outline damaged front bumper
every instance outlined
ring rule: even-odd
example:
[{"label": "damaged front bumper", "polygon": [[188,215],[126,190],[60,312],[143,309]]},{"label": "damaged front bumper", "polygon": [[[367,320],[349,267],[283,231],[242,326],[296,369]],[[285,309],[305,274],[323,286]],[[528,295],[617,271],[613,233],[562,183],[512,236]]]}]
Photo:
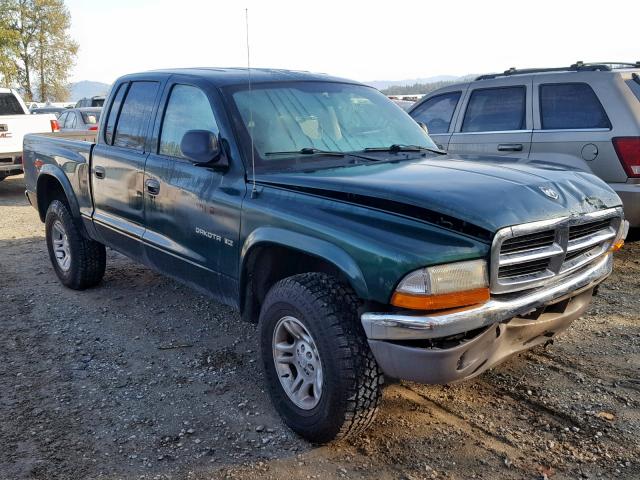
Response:
[{"label": "damaged front bumper", "polygon": [[[589,305],[594,287],[608,277],[612,270],[613,258],[608,254],[586,269],[554,284],[525,293],[501,295],[480,306],[444,314],[418,315],[387,313],[363,313],[361,320],[372,351],[384,373],[391,377],[426,383],[446,383],[463,380],[479,374],[516,353],[545,342],[568,327],[572,321],[582,315]],[[452,347],[449,339],[457,337]]]}]

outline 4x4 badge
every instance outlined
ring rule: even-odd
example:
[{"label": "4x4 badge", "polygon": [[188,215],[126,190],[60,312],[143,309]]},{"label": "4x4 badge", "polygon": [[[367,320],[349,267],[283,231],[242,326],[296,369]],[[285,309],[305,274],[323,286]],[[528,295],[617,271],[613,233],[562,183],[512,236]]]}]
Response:
[{"label": "4x4 badge", "polygon": [[547,196],[552,199],[556,200],[559,198],[559,194],[553,189],[548,187],[539,187],[542,192]]}]

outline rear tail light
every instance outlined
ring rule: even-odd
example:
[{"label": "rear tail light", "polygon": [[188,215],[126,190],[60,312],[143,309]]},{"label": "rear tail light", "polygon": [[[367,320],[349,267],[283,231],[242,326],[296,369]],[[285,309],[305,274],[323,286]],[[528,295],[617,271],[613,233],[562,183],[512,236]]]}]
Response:
[{"label": "rear tail light", "polygon": [[96,131],[98,130],[98,126],[92,126],[87,129],[91,131]]},{"label": "rear tail light", "polygon": [[53,132],[59,132],[60,130],[60,126],[57,120],[50,120],[51,130]]},{"label": "rear tail light", "polygon": [[631,177],[640,177],[640,137],[617,137],[612,140],[617,154],[620,161],[628,176]]}]

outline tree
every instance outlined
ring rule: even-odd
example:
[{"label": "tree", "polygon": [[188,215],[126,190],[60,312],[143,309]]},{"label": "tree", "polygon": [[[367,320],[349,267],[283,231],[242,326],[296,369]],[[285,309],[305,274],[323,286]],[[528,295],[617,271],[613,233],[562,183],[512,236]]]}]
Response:
[{"label": "tree", "polygon": [[27,101],[33,101],[36,92],[40,101],[55,100],[65,100],[68,96],[68,77],[78,50],[78,44],[72,40],[68,32],[70,25],[70,15],[63,0],[0,0],[0,59],[0,69],[5,81],[12,81],[19,84]]}]

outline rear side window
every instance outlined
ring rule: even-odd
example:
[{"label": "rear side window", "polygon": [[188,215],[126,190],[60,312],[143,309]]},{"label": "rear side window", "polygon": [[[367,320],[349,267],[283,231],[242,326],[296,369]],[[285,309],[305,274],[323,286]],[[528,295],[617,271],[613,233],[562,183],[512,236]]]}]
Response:
[{"label": "rear side window", "polygon": [[144,151],[144,145],[146,138],[146,133],[159,85],[158,82],[141,81],[132,83],[123,102],[117,121],[112,145],[140,151]]},{"label": "rear side window", "polygon": [[83,121],[85,124],[94,125],[98,123],[100,116],[100,111],[95,111],[97,112],[83,112],[81,113]]},{"label": "rear side window", "polygon": [[196,87],[185,85],[177,85],[173,87],[165,112],[160,137],[159,154],[184,158],[180,145],[184,134],[190,130],[206,130],[217,134],[219,130],[209,100],[203,91]]},{"label": "rear side window", "polygon": [[71,129],[75,128],[77,119],[75,113],[71,112],[69,112],[64,122],[63,127],[64,128]]},{"label": "rear side window", "polygon": [[461,132],[480,132],[503,131],[522,130],[525,126],[525,115],[526,109],[525,105],[526,91],[525,86],[516,86],[486,89],[478,89],[473,91],[467,106]]},{"label": "rear side window", "polygon": [[574,129],[597,128],[612,128],[609,120],[600,102],[591,87],[584,83],[569,83],[565,84],[544,84],[539,86],[541,119],[542,129]]},{"label": "rear side window", "polygon": [[411,112],[411,116],[418,122],[424,123],[428,128],[430,134],[436,134],[448,132],[454,111],[461,95],[460,91],[442,94],[435,96],[427,100]]},{"label": "rear side window", "polygon": [[106,124],[104,130],[104,139],[107,144],[112,145],[113,143],[113,134],[115,130],[115,126],[122,102],[122,100],[126,91],[128,84],[122,83],[118,88],[115,94],[110,108],[109,113]]},{"label": "rear side window", "polygon": [[11,93],[0,93],[0,115],[16,115],[25,114],[20,104],[15,96]]},{"label": "rear side window", "polygon": [[626,82],[629,87],[638,99],[640,102],[640,77],[638,74],[634,73],[632,77],[632,79],[626,80]]}]

